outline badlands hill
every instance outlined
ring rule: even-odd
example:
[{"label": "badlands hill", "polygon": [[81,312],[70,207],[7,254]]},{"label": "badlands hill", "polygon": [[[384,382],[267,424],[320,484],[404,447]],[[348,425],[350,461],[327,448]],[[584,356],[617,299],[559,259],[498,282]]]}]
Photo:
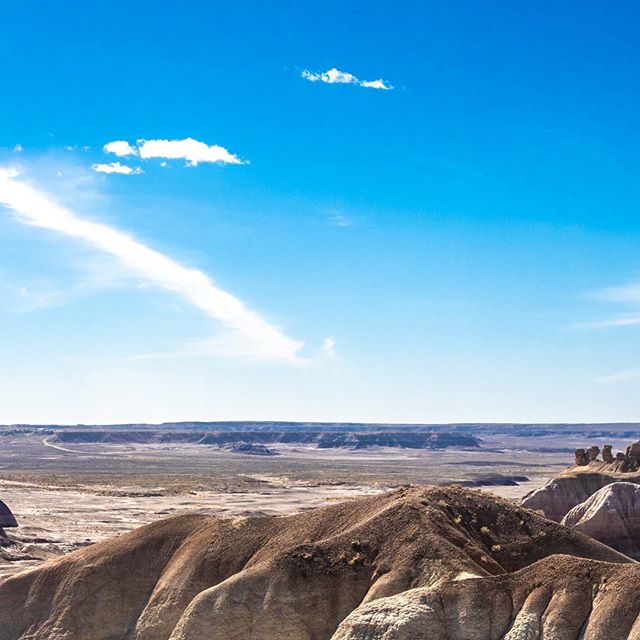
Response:
[{"label": "badlands hill", "polygon": [[579,533],[506,501],[471,490],[433,487],[405,489],[316,509],[293,516],[227,519],[195,514],[163,520],[114,539],[87,547],[0,583],[0,639],[7,640],[283,640],[376,639],[489,640],[541,637],[542,624],[547,638],[576,638],[576,629],[590,629],[581,639],[614,637],[594,634],[617,615],[622,626],[634,624],[638,606],[627,596],[640,586],[640,568],[625,556]]},{"label": "badlands hill", "polygon": [[640,559],[640,485],[627,482],[614,482],[604,487],[590,496],[587,500],[571,509],[563,518],[562,524],[584,533],[616,549],[637,560]]}]

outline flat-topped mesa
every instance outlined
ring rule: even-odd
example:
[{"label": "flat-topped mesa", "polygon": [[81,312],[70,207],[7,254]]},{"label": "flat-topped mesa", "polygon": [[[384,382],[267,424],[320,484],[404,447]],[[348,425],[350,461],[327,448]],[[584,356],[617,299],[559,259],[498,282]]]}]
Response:
[{"label": "flat-topped mesa", "polygon": [[619,452],[614,456],[612,452],[612,445],[604,445],[602,451],[602,461],[598,460],[598,456],[600,453],[600,448],[594,445],[587,449],[579,448],[575,450],[575,466],[588,466],[594,463],[598,465],[598,470],[606,470],[624,473],[631,472],[637,472],[640,468],[640,440],[628,446],[625,453]]}]

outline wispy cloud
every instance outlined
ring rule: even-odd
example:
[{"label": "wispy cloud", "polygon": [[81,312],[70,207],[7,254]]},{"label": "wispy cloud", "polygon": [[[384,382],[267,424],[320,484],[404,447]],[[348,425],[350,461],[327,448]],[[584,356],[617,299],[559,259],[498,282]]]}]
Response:
[{"label": "wispy cloud", "polygon": [[575,329],[601,329],[621,327],[640,326],[640,317],[621,317],[619,318],[615,318],[592,322],[578,323],[571,325],[570,328]]},{"label": "wispy cloud", "polygon": [[394,87],[387,81],[382,79],[370,80],[362,80],[353,74],[348,72],[340,71],[335,67],[323,72],[315,72],[305,69],[301,71],[301,77],[311,82],[320,82],[328,84],[350,84],[366,88],[381,90],[392,90]]},{"label": "wispy cloud", "polygon": [[603,302],[613,303],[619,305],[623,305],[627,307],[627,312],[616,317],[607,318],[603,320],[573,324],[570,328],[575,329],[602,329],[640,326],[640,284],[636,283],[621,286],[604,288],[591,294],[590,298]]},{"label": "wispy cloud", "polygon": [[354,225],[354,221],[349,217],[339,212],[336,212],[330,216],[330,221],[333,226],[342,227],[349,227]]},{"label": "wispy cloud", "polygon": [[305,361],[297,354],[304,344],[288,337],[278,328],[247,307],[241,300],[217,286],[207,274],[199,270],[186,267],[169,257],[143,244],[127,233],[106,224],[89,220],[58,204],[39,189],[20,179],[15,170],[0,167],[0,204],[12,211],[16,220],[25,225],[46,229],[77,240],[98,251],[114,258],[131,274],[145,283],[176,294],[189,304],[205,313],[224,328],[223,335],[211,339],[206,346],[210,354],[248,357],[289,362],[299,365]]},{"label": "wispy cloud", "polygon": [[623,382],[632,379],[640,377],[640,368],[636,368],[622,371],[612,374],[596,378],[596,382],[603,384],[611,384],[619,382]]},{"label": "wispy cloud", "polygon": [[111,163],[101,163],[92,165],[93,170],[100,173],[112,174],[135,175],[143,173],[143,170],[139,167],[132,167],[116,162]]},{"label": "wispy cloud", "polygon": [[138,156],[142,159],[161,159],[165,160],[182,159],[186,161],[188,166],[196,166],[202,163],[229,164],[241,165],[248,163],[219,145],[210,145],[192,138],[187,138],[178,140],[158,139],[147,140],[139,138],[134,146],[125,141],[120,140],[107,143],[102,149],[107,153],[111,153],[121,157],[132,155]]}]

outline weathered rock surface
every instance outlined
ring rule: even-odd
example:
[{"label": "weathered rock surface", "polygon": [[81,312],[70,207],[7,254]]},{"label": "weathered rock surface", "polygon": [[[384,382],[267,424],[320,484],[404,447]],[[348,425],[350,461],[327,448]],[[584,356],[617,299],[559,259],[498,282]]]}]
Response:
[{"label": "weathered rock surface", "polygon": [[[111,540],[85,548],[0,582],[0,639],[14,640],[329,640],[347,615],[363,604],[413,589],[451,583],[441,593],[452,598],[445,603],[448,628],[442,630],[410,590],[406,606],[417,608],[434,631],[432,635],[347,635],[341,630],[335,638],[486,638],[491,636],[453,635],[452,629],[475,616],[484,630],[491,619],[499,632],[502,619],[495,611],[529,609],[556,602],[571,616],[577,616],[572,607],[564,608],[571,576],[589,596],[582,605],[590,606],[593,585],[603,585],[600,575],[617,575],[614,568],[580,559],[558,577],[531,564],[552,554],[563,553],[596,560],[629,563],[629,558],[582,534],[545,519],[504,500],[471,490],[432,487],[407,489],[346,502],[286,517],[226,519],[194,514],[164,520]],[[505,575],[531,565],[531,571],[515,579]],[[453,581],[457,576],[484,576],[484,580]],[[635,566],[628,574],[631,589],[636,583]],[[427,609],[438,603],[428,595]],[[589,576],[577,579],[584,566]],[[504,575],[500,581],[489,576]]]},{"label": "weathered rock surface", "polygon": [[562,524],[582,532],[635,559],[640,559],[640,485],[626,482],[615,482],[604,487],[592,495],[585,501],[572,509],[563,517]]},{"label": "weathered rock surface", "polygon": [[427,588],[416,589],[388,598],[379,599],[355,610],[340,626],[332,640],[566,640],[579,638],[586,640],[637,640],[640,636],[640,600],[636,597],[640,584],[640,566],[611,564],[565,556],[552,556],[513,574],[492,577],[454,581]]}]

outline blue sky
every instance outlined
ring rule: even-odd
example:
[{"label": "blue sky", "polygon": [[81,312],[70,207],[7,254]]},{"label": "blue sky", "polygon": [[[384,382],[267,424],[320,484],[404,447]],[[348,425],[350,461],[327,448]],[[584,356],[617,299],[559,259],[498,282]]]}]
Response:
[{"label": "blue sky", "polygon": [[87,422],[242,419],[354,420],[406,422],[638,420],[640,405],[640,293],[639,72],[635,29],[639,16],[638,4],[490,2],[247,2],[123,3],[45,3],[5,2],[0,29],[0,55],[4,62],[0,92],[0,422]]}]

